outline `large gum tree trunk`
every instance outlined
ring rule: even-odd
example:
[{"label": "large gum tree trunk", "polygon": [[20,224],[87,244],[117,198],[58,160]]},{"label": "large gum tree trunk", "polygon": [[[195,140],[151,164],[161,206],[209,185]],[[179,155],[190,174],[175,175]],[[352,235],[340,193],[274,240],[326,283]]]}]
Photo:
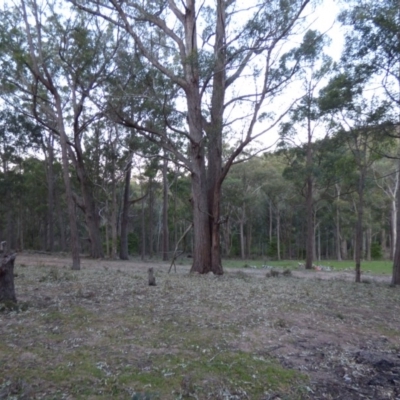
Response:
[{"label": "large gum tree trunk", "polygon": [[199,165],[196,172],[192,173],[192,197],[191,199],[193,211],[193,232],[194,238],[193,261],[191,272],[195,272],[203,274],[211,271],[211,245],[209,223],[209,219],[207,199],[207,193],[205,183],[205,175],[204,166]]}]

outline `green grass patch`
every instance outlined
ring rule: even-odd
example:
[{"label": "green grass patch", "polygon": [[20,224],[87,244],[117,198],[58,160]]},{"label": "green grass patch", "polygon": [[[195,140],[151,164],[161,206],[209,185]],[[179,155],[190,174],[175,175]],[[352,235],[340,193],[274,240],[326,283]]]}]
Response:
[{"label": "green grass patch", "polygon": [[242,352],[220,352],[216,350],[214,355],[198,353],[194,356],[168,355],[151,357],[151,369],[146,371],[140,371],[135,368],[128,368],[117,378],[121,384],[129,385],[135,387],[139,393],[152,392],[164,399],[180,396],[189,396],[186,398],[202,398],[206,393],[209,397],[212,393],[217,394],[222,389],[232,394],[246,394],[251,398],[258,398],[268,391],[278,391],[282,393],[288,393],[296,384],[302,386],[306,381],[306,377],[297,371],[285,369],[272,360]]},{"label": "green grass patch", "polygon": [[[304,264],[304,260],[287,260],[277,261],[255,260],[226,259],[222,261],[224,267],[237,268],[261,268],[264,266],[269,266],[273,267],[297,269],[299,264],[300,263]],[[389,260],[380,260],[376,261],[361,261],[361,268],[364,273],[383,274],[392,274],[393,262]],[[334,270],[347,270],[351,271],[355,269],[355,262],[352,260],[339,261],[331,260],[323,260],[321,261],[315,261],[314,265],[330,266],[334,268]]]}]

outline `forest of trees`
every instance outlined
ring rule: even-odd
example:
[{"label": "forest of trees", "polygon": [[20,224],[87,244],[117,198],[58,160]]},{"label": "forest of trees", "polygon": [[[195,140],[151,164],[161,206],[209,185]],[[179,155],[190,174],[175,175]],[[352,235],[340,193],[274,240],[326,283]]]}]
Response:
[{"label": "forest of trees", "polygon": [[[310,29],[310,14],[323,4],[307,0],[274,0],[266,2],[211,1],[135,0],[128,2],[112,0],[22,0],[4,4],[0,19],[0,237],[10,249],[71,252],[74,269],[80,269],[80,255],[128,259],[129,255],[170,259],[180,238],[179,250],[193,258],[192,272],[223,274],[222,257],[306,260],[306,268],[323,259],[355,260],[356,281],[360,281],[360,260],[386,258],[394,261],[393,284],[400,284],[399,140],[400,82],[400,9],[397,1],[349,1],[337,19],[345,31],[345,47],[340,61],[335,62],[325,54],[329,41],[323,33]],[[279,133],[279,142],[272,152],[263,146],[263,138]]]}]

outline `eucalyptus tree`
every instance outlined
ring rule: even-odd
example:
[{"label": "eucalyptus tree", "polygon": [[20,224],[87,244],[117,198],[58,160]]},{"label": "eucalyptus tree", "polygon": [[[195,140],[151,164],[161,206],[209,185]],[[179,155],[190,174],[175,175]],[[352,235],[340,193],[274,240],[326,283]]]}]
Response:
[{"label": "eucalyptus tree", "polygon": [[[399,189],[399,183],[400,173],[398,167],[398,163],[393,159],[383,159],[376,163],[373,167],[375,182],[378,187],[388,200],[390,205],[390,215],[389,219],[390,223],[390,244],[391,242],[390,251],[390,259],[394,260],[396,241],[397,243],[397,215],[398,209],[396,203],[397,193]],[[383,236],[382,241],[383,245],[386,240]]]},{"label": "eucalyptus tree", "polygon": [[18,173],[16,169],[21,163],[24,155],[28,150],[37,151],[41,140],[42,130],[28,118],[22,114],[13,113],[11,109],[4,108],[0,112],[0,169],[2,177],[1,182],[1,202],[4,208],[4,217],[2,218],[6,225],[5,227],[1,227],[3,231],[2,239],[7,241],[6,248],[11,246],[15,248],[16,244],[12,234],[14,222],[17,218],[13,217],[16,212],[15,207],[18,195],[14,191],[18,185]]},{"label": "eucalyptus tree", "polygon": [[[345,56],[344,60],[359,70],[365,72],[374,79],[373,83],[380,82],[383,92],[389,101],[396,105],[397,109],[393,121],[397,128],[388,130],[389,135],[399,137],[400,109],[400,36],[399,32],[400,20],[400,6],[398,1],[392,0],[386,0],[377,2],[368,0],[350,2],[348,9],[341,14],[340,19],[343,24],[353,26],[346,38]],[[393,267],[392,284],[400,285],[400,236],[398,234]],[[400,213],[397,211],[397,230],[400,230]],[[400,208],[400,191],[397,191],[397,208]]]},{"label": "eucalyptus tree", "polygon": [[324,47],[327,43],[326,37],[316,31],[309,30],[305,35],[301,51],[303,52],[306,63],[303,68],[301,74],[303,95],[298,103],[290,112],[290,121],[282,124],[281,136],[284,141],[288,135],[305,133],[306,139],[306,143],[305,147],[306,153],[306,188],[305,192],[306,214],[307,227],[306,244],[306,259],[305,268],[311,270],[313,263],[315,235],[314,216],[314,173],[313,148],[312,143],[319,130],[326,131],[322,125],[323,116],[318,107],[317,94],[318,87],[331,70],[332,60],[323,53]]},{"label": "eucalyptus tree", "polygon": [[[4,67],[2,74],[2,86],[6,93],[4,98],[15,106],[19,106],[24,112],[31,115],[42,125],[53,132],[60,139],[64,180],[68,202],[70,233],[70,239],[74,269],[80,269],[79,252],[79,241],[74,201],[84,212],[91,245],[91,256],[102,257],[103,253],[99,227],[98,214],[92,192],[92,184],[88,178],[83,156],[82,139],[92,123],[99,117],[90,98],[94,98],[99,86],[108,76],[111,63],[117,47],[114,32],[97,20],[70,9],[66,12],[59,9],[57,3],[52,1],[22,0],[19,4],[5,10],[2,16],[2,31],[5,36],[5,51],[1,54]],[[80,187],[81,196],[74,194],[70,179],[70,161],[75,168]]]},{"label": "eucalyptus tree", "polygon": [[[280,120],[281,115],[263,107],[287,85],[298,70],[301,54],[293,52],[283,55],[281,50],[292,34],[299,32],[298,27],[305,9],[312,0],[268,1],[243,5],[239,2],[231,0],[218,0],[211,4],[199,3],[194,0],[186,0],[179,4],[174,1],[136,1],[121,3],[115,0],[70,0],[83,10],[111,22],[119,29],[124,29],[134,42],[132,46],[164,79],[177,88],[177,94],[182,100],[175,103],[186,115],[186,124],[175,124],[173,119],[166,118],[167,131],[151,124],[150,117],[133,118],[121,109],[114,112],[124,124],[135,128],[148,138],[163,147],[181,163],[190,172],[192,188],[191,198],[194,228],[194,249],[192,270],[202,273],[213,272],[218,275],[223,273],[220,250],[220,216],[221,186],[231,166],[249,143],[271,129]],[[223,153],[223,142],[228,139],[235,143],[233,151],[228,154]],[[166,104],[160,92],[157,96],[161,107]],[[184,151],[176,144],[183,141],[188,149]],[[175,133],[179,140],[174,140],[169,133]],[[148,90],[143,95],[143,99],[152,93]],[[122,91],[121,95],[129,96],[129,92]],[[259,124],[260,118],[264,118],[263,124]]]},{"label": "eucalyptus tree", "polygon": [[320,105],[324,111],[333,113],[337,124],[337,138],[345,143],[352,155],[357,171],[357,190],[358,200],[356,204],[357,221],[356,225],[355,252],[355,282],[361,282],[361,263],[363,244],[363,225],[365,201],[365,189],[367,173],[375,161],[382,157],[382,154],[390,148],[390,142],[385,139],[385,129],[388,124],[387,120],[391,112],[391,104],[375,97],[370,100],[365,98],[363,91],[366,78],[356,72],[347,70],[336,75],[321,92]]}]

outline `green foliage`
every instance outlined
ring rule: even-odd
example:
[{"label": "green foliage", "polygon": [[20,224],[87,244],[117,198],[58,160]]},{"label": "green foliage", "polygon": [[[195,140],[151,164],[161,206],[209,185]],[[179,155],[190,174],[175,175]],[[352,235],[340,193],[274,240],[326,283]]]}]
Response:
[{"label": "green foliage", "polygon": [[371,258],[375,260],[383,259],[382,258],[383,256],[382,251],[382,247],[380,243],[374,242],[371,246]]},{"label": "green foliage", "polygon": [[137,234],[135,233],[137,232],[129,232],[128,235],[128,250],[129,254],[137,254],[139,251],[139,239]]}]

